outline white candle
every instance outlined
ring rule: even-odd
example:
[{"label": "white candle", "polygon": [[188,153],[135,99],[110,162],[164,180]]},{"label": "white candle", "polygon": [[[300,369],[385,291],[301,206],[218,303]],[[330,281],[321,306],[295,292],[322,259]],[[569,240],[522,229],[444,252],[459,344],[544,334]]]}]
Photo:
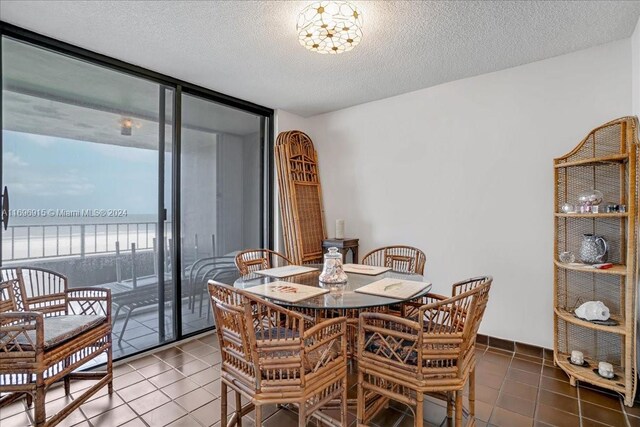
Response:
[{"label": "white candle", "polygon": [[344,237],[345,223],[343,219],[337,219],[335,225],[335,237],[338,239],[344,239]]},{"label": "white candle", "polygon": [[599,362],[598,369],[599,374],[604,377],[606,378],[610,378],[614,376],[613,366],[611,363],[605,362]]},{"label": "white candle", "polygon": [[582,352],[580,351],[575,350],[571,352],[571,362],[574,364],[579,365],[583,365],[584,361],[584,356]]}]

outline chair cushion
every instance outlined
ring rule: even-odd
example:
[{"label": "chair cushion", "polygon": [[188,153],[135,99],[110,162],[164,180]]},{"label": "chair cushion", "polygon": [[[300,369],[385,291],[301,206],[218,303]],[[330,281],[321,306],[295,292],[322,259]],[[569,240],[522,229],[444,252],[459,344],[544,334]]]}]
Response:
[{"label": "chair cushion", "polygon": [[299,335],[298,331],[282,327],[273,327],[269,329],[256,328],[255,332],[257,340],[265,340],[288,339],[297,338]]},{"label": "chair cushion", "polygon": [[[44,317],[44,349],[51,348],[71,339],[85,332],[98,326],[106,321],[106,317],[97,315],[62,315],[60,316]],[[25,337],[22,335],[16,339],[23,346],[28,343]],[[35,343],[35,331],[29,331],[28,334],[31,340]]]},{"label": "chair cushion", "polygon": [[367,333],[365,336],[365,342],[368,343],[365,347],[365,351],[382,356],[396,362],[399,362],[411,365],[415,365],[417,362],[417,352],[414,346],[415,342],[411,340],[404,340],[397,342],[390,339],[389,344],[387,344],[383,338],[376,334],[374,338],[374,333]]}]

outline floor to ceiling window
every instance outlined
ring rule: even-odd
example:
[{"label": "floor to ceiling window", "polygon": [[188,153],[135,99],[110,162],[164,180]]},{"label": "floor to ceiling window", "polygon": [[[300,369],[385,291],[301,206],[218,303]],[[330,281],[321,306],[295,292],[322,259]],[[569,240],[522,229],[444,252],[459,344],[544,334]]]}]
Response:
[{"label": "floor to ceiling window", "polygon": [[70,56],[67,51],[2,36],[2,186],[8,188],[9,225],[1,234],[2,268],[26,265],[54,270],[69,277],[69,287],[98,286],[111,288],[113,297],[114,357],[126,356],[213,326],[206,294],[206,280],[213,278],[230,282],[234,280],[233,254],[243,248],[262,246],[269,239],[265,234],[269,193],[265,170],[270,112],[243,111],[231,102],[215,99],[215,94],[181,94],[182,82],[167,81],[92,62],[91,58]]},{"label": "floor to ceiling window", "polygon": [[261,158],[264,118],[195,96],[182,95],[182,135],[180,153],[181,235],[183,276],[190,291],[190,308],[182,315],[183,331],[189,333],[212,325],[212,318],[206,298],[206,283],[209,278],[231,284],[237,277],[234,257],[240,249],[261,247],[260,213],[261,199],[260,185],[261,179]]}]

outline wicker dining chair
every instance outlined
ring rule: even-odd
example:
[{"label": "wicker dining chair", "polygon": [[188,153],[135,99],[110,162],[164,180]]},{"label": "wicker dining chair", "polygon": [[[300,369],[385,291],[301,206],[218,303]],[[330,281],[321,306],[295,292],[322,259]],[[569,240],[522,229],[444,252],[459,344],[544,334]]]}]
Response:
[{"label": "wicker dining chair", "polygon": [[413,273],[422,275],[424,272],[424,268],[426,260],[426,255],[421,250],[414,247],[397,245],[379,248],[372,251],[365,255],[362,260],[362,264],[374,266],[389,267],[396,271],[400,272]]},{"label": "wicker dining chair", "polygon": [[241,275],[245,275],[258,270],[267,269],[275,267],[285,266],[294,263],[285,256],[275,251],[267,249],[249,249],[236,254],[235,263]]},{"label": "wicker dining chair", "polygon": [[[433,293],[429,293],[416,299],[402,303],[401,313],[401,317],[415,319],[417,318],[419,309],[424,305],[448,299],[450,297]],[[492,281],[492,278],[488,276],[481,276],[464,280],[453,284],[451,289],[451,298],[474,289],[479,286]]]},{"label": "wicker dining chair", "polygon": [[414,426],[422,427],[424,394],[434,395],[447,400],[449,410],[452,401],[451,396],[455,396],[455,426],[462,426],[462,398],[465,385],[469,381],[469,425],[475,425],[475,345],[477,332],[487,304],[492,279],[488,277],[471,288],[450,298],[440,299],[420,307],[413,318],[405,318],[381,313],[362,313],[359,318],[358,355],[358,404],[357,411],[358,425],[366,426],[379,407],[365,405],[368,398],[373,394],[405,404],[414,412]]},{"label": "wicker dining chair", "polygon": [[[0,408],[26,394],[28,406],[34,405],[34,426],[41,427],[56,425],[106,385],[110,395],[113,391],[111,317],[111,290],[99,288],[68,288],[66,277],[52,271],[30,267],[0,269],[2,280],[0,284]],[[96,380],[96,383],[77,394],[49,418],[45,406],[47,391],[55,382],[63,381],[65,394],[71,396],[71,380]],[[78,371],[78,369],[99,356],[104,356],[106,363],[104,370]]]},{"label": "wicker dining chair", "polygon": [[[314,325],[302,314],[285,309],[239,289],[211,280],[208,285],[222,357],[221,374],[221,425],[240,425],[242,416],[255,409],[255,426],[262,425],[262,407],[268,404],[295,404],[298,409],[299,426],[305,426],[308,419],[312,414],[323,417],[323,421],[336,426],[347,426],[346,318],[336,318]],[[340,422],[324,414],[313,414],[332,400],[340,400]],[[235,391],[235,412],[227,424],[227,387]],[[241,400],[243,396],[251,401],[242,408]]]},{"label": "wicker dining chair", "polygon": [[[419,249],[408,246],[396,245],[375,249],[364,256],[361,264],[375,266],[388,267],[395,271],[406,273],[417,274],[423,275],[426,259],[426,255]],[[402,308],[400,304],[395,304],[388,307],[388,313],[393,315],[400,316]]]}]

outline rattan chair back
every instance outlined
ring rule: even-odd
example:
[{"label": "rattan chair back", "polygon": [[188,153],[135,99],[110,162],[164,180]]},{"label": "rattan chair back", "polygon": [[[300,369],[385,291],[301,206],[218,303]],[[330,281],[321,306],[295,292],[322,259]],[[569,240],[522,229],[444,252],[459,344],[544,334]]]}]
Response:
[{"label": "rattan chair back", "polygon": [[[56,425],[107,384],[109,395],[113,391],[111,315],[111,290],[94,287],[68,289],[66,277],[49,270],[31,267],[0,268],[0,355],[0,407],[9,404],[26,393],[29,407],[33,402],[34,426],[39,427]],[[95,384],[74,395],[57,408],[57,413],[47,415],[45,404],[47,391],[53,383],[63,380],[65,394],[71,397],[71,380],[97,380]],[[91,372],[80,369],[93,359],[106,356],[106,370]],[[62,332],[60,325],[64,325],[67,330]]]},{"label": "rattan chair back", "polygon": [[[460,425],[462,417],[462,392],[468,379],[473,377],[475,366],[475,346],[477,334],[487,304],[492,281],[491,277],[471,279],[454,285],[454,289],[467,290],[449,298],[434,298],[431,303],[420,306],[414,319],[378,313],[362,313],[359,318],[358,345],[359,392],[358,397],[358,425],[366,425],[374,414],[367,413],[366,402],[366,393],[374,393],[408,405],[414,412],[417,426],[422,426],[422,402],[424,393],[456,393],[456,425]],[[471,417],[475,409],[475,384],[469,388],[474,390],[470,395]],[[448,404],[453,400],[447,396]]]},{"label": "rattan chair back", "polygon": [[283,266],[292,264],[292,261],[285,256],[275,251],[267,249],[250,249],[238,253],[235,258],[235,263],[238,270],[241,275],[246,275],[254,272],[260,270]]},{"label": "rattan chair back", "polygon": [[396,245],[379,248],[372,251],[365,255],[362,260],[362,264],[376,266],[389,267],[396,271],[408,273],[423,274],[426,260],[426,256],[422,250],[409,246]]},{"label": "rattan chair back", "polygon": [[[222,355],[221,377],[222,381],[221,419],[226,421],[226,387],[231,387],[254,403],[256,411],[256,425],[260,424],[261,414],[261,405],[268,404],[295,403],[299,404],[299,416],[302,421],[306,420],[308,415],[333,399],[339,398],[343,401],[341,422],[346,422],[346,352],[346,318],[331,319],[316,325],[299,313],[282,308],[248,292],[211,280],[208,285],[216,323],[216,329]],[[243,412],[236,408],[236,417],[242,418]]]},{"label": "rattan chair back", "polygon": [[21,267],[8,267],[0,269],[0,276],[3,281],[12,280],[18,280],[18,286],[15,290],[17,309],[27,311],[37,311],[42,312],[45,316],[68,315],[68,303],[67,299],[68,287],[68,281],[66,276],[51,270],[32,267]]},{"label": "rattan chair back", "polygon": [[17,311],[17,307],[15,295],[14,291],[14,287],[20,286],[17,279],[11,279],[0,283],[0,313],[10,312]]},{"label": "rattan chair back", "polygon": [[238,374],[239,380],[251,385],[255,382],[256,368],[251,351],[251,331],[247,329],[245,318],[245,299],[242,291],[217,282],[209,282],[209,290],[220,348],[223,366],[227,369]]}]

